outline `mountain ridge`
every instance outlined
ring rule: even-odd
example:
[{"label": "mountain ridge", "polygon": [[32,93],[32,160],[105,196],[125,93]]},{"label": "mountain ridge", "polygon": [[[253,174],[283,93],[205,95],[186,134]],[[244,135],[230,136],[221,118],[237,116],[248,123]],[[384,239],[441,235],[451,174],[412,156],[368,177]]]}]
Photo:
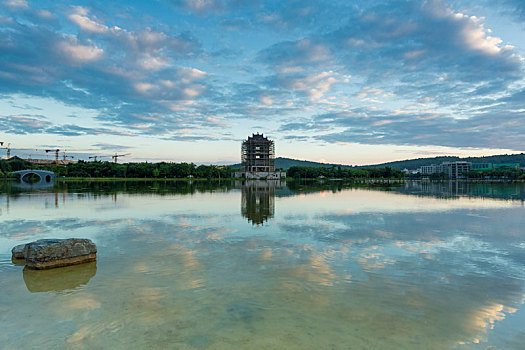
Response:
[{"label": "mountain ridge", "polygon": [[[331,166],[346,168],[351,168],[390,167],[401,170],[406,168],[411,169],[415,169],[425,165],[438,164],[445,162],[458,161],[462,160],[477,163],[518,163],[521,165],[525,165],[525,153],[521,153],[517,154],[510,154],[475,157],[442,156],[423,158],[418,158],[374,164],[356,166],[333,163],[324,163],[312,161],[302,160],[284,157],[279,157],[275,159],[275,165],[276,169],[280,169],[287,170],[293,166],[320,167],[333,167]],[[230,165],[234,168],[241,168],[241,163]]]}]

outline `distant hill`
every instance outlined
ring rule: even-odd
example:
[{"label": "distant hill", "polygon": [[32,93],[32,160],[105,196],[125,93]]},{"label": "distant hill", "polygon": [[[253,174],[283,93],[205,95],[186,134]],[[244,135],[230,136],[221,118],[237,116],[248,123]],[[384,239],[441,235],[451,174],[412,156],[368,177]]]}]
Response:
[{"label": "distant hill", "polygon": [[[349,168],[353,167],[348,165],[332,164],[324,163],[309,161],[300,160],[282,157],[275,158],[275,165],[276,169],[282,169],[287,170],[293,166],[316,167],[325,167],[340,166],[343,168]],[[242,164],[235,164],[231,166],[234,168],[240,168]]]},{"label": "distant hill", "polygon": [[399,161],[363,166],[364,167],[384,167],[388,166],[397,169],[415,169],[425,165],[440,164],[443,162],[448,162],[461,160],[476,163],[518,163],[523,166],[525,163],[525,156],[524,152],[519,154],[486,156],[484,157],[469,157],[463,158],[450,156],[446,156],[427,158],[421,158]]},{"label": "distant hill", "polygon": [[[355,166],[355,168],[366,167],[384,167],[388,166],[397,169],[415,169],[425,165],[438,164],[445,162],[449,162],[461,160],[477,163],[518,163],[522,166],[525,166],[525,153],[521,153],[519,154],[486,156],[484,157],[471,157],[463,158],[452,156],[444,156],[428,158],[421,158],[413,159],[369,165],[361,166]],[[293,166],[318,167],[325,167],[340,166],[343,168],[352,168],[353,166],[349,165],[333,164],[308,161],[294,159],[282,157],[275,158],[275,165],[276,169],[282,169],[287,170]],[[240,168],[241,164],[233,164],[232,168]]]}]

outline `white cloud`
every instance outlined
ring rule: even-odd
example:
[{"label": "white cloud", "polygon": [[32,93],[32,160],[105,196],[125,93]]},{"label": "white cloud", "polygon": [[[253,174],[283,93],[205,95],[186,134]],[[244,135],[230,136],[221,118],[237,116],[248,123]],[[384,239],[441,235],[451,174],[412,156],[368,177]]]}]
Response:
[{"label": "white cloud", "polygon": [[139,58],[139,65],[143,68],[147,70],[153,71],[157,71],[169,66],[169,64],[166,59],[158,56],[153,56],[149,54],[145,54],[140,60]]},{"label": "white cloud", "polygon": [[13,8],[21,8],[25,9],[29,8],[29,6],[27,0],[7,0],[3,2],[6,6]]},{"label": "white cloud", "polygon": [[334,75],[336,74],[332,71],[328,71],[315,74],[300,78],[291,78],[286,82],[286,86],[294,90],[306,91],[309,96],[311,100],[317,100],[323,97],[326,93],[330,91],[332,85],[340,81]]},{"label": "white cloud", "polygon": [[194,81],[204,79],[209,74],[205,72],[195,68],[185,67],[183,67],[179,69],[179,74],[181,77],[181,81],[186,84],[190,83]]},{"label": "white cloud", "polygon": [[326,60],[331,57],[330,52],[327,47],[321,44],[316,44],[312,43],[310,39],[301,39],[297,44],[297,48],[302,51],[306,54],[310,62],[314,62]]},{"label": "white cloud", "polygon": [[134,86],[135,90],[140,93],[143,94],[148,94],[149,91],[155,88],[156,88],[156,86],[150,83],[135,83]]},{"label": "white cloud", "polygon": [[484,18],[473,16],[469,16],[459,12],[455,12],[446,6],[442,1],[436,0],[428,0],[423,3],[423,8],[430,13],[434,18],[447,19],[458,26],[458,36],[461,43],[469,49],[480,51],[484,53],[493,55],[499,53],[506,48],[499,47],[503,39],[489,35],[492,31],[490,29],[486,29],[483,22]]},{"label": "white cloud", "polygon": [[488,35],[481,20],[474,16],[469,17],[458,13],[453,16],[455,20],[463,24],[463,28],[461,29],[460,34],[466,45],[471,49],[478,50],[488,54],[498,54],[503,49],[499,46],[503,41],[499,38]]},{"label": "white cloud", "polygon": [[47,10],[41,9],[37,9],[36,12],[37,16],[38,16],[43,19],[47,19],[49,20],[51,19],[55,19],[56,17],[54,14]]},{"label": "white cloud", "polygon": [[264,105],[268,106],[273,104],[273,101],[271,97],[267,96],[261,96],[259,99],[260,103],[262,103]]},{"label": "white cloud", "polygon": [[282,74],[297,73],[304,71],[304,68],[299,66],[292,66],[290,67],[285,67],[279,68],[279,72]]},{"label": "white cloud", "polygon": [[182,91],[185,97],[190,99],[199,96],[201,93],[199,87],[190,87],[192,88],[187,87],[189,88],[184,88]]},{"label": "white cloud", "polygon": [[69,20],[78,25],[82,30],[95,33],[101,33],[99,34],[105,33],[108,31],[108,27],[105,25],[99,23],[85,16],[76,13],[68,16]]},{"label": "white cloud", "polygon": [[215,11],[223,8],[223,4],[220,1],[216,0],[184,0],[184,5],[189,9],[194,12],[199,13],[203,13],[211,11]]},{"label": "white cloud", "polygon": [[85,63],[89,62],[96,61],[102,57],[104,50],[94,45],[84,45],[73,42],[67,41],[63,41],[58,44],[58,48],[65,57],[70,61],[74,63]]}]

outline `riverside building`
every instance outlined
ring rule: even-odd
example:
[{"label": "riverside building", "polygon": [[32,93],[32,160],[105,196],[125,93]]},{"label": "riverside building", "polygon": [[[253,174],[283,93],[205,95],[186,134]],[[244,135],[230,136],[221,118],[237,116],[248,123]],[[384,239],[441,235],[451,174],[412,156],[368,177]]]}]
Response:
[{"label": "riverside building", "polygon": [[257,133],[250,136],[242,143],[241,152],[241,170],[233,173],[233,177],[252,179],[280,179],[286,177],[286,172],[275,171],[275,147],[274,142],[261,134]]},{"label": "riverside building", "polygon": [[421,166],[420,168],[411,171],[407,169],[405,172],[414,174],[429,175],[439,173],[445,173],[451,179],[458,179],[466,177],[468,172],[472,170],[479,171],[506,169],[520,170],[520,163],[473,163],[465,161],[457,161],[455,162],[445,162],[439,165],[434,164],[426,166]]},{"label": "riverside building", "polygon": [[471,165],[472,163],[464,161],[457,161],[455,162],[446,162],[441,164],[441,168],[442,172],[446,173],[451,179],[457,179],[461,178],[466,177],[467,173],[471,170]]}]

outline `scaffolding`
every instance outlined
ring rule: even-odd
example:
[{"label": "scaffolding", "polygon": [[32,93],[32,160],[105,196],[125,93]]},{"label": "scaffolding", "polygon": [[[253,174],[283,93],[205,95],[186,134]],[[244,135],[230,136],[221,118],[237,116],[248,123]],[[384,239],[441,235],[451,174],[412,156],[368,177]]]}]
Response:
[{"label": "scaffolding", "polygon": [[275,151],[274,142],[265,137],[261,134],[254,134],[242,143],[241,152],[242,171],[250,173],[261,172],[269,173],[271,172],[275,172]]}]

